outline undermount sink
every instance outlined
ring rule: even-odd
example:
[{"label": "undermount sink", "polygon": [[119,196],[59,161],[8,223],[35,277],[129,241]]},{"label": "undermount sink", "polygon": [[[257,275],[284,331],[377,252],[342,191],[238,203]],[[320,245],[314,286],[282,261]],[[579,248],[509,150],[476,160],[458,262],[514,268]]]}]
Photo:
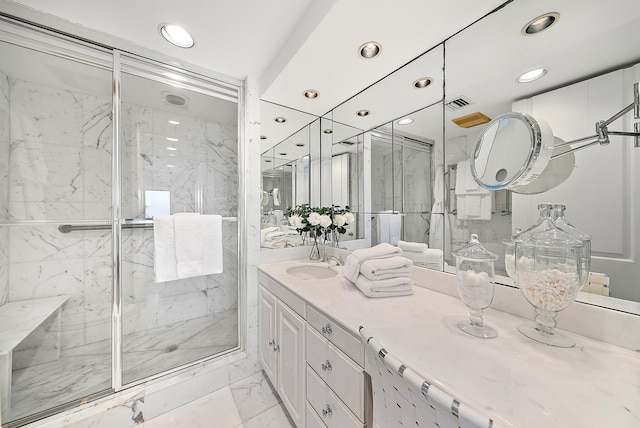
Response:
[{"label": "undermount sink", "polygon": [[288,268],[286,271],[289,275],[291,275],[299,279],[307,280],[320,279],[326,279],[334,277],[337,275],[337,272],[331,268],[325,265],[301,265]]}]

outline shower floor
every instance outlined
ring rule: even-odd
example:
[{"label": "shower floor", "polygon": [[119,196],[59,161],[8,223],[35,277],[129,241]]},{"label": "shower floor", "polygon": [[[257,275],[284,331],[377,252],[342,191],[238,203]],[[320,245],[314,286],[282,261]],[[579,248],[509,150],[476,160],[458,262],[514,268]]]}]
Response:
[{"label": "shower floor", "polygon": [[[123,383],[127,384],[163,372],[172,368],[235,348],[238,344],[237,309],[227,311],[130,334],[123,337]],[[85,397],[111,388],[111,340],[104,340],[61,352],[60,358],[55,361],[12,371],[12,394],[10,419],[3,415],[4,422],[14,420],[74,401],[78,401]]]}]

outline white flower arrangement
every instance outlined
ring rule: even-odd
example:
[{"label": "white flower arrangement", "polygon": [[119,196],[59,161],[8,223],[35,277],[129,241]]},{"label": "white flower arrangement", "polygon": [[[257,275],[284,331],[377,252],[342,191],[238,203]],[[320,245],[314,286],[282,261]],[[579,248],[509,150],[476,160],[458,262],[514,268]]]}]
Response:
[{"label": "white flower arrangement", "polygon": [[303,204],[292,208],[287,208],[286,213],[290,225],[295,228],[301,235],[306,232],[311,234],[312,237],[319,237],[323,235],[327,241],[332,233],[341,234],[346,233],[346,226],[355,222],[355,217],[348,206],[344,208],[337,206],[313,208],[307,204]]}]

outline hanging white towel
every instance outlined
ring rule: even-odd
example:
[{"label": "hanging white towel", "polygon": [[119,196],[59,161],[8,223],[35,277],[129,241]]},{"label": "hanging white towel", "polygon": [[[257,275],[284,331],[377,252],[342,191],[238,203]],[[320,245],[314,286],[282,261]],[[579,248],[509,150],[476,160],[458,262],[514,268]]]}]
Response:
[{"label": "hanging white towel", "polygon": [[389,214],[383,213],[377,214],[377,233],[378,243],[389,243],[389,232],[390,228],[389,221]]},{"label": "hanging white towel", "polygon": [[154,270],[156,282],[163,282],[177,279],[175,247],[174,238],[174,233],[173,216],[155,216],[153,220],[154,222]]},{"label": "hanging white towel", "polygon": [[455,188],[457,212],[458,219],[463,220],[491,220],[492,206],[492,196],[489,190],[479,185],[475,180],[471,171],[470,161],[468,159],[458,163],[456,170],[456,184]]},{"label": "hanging white towel", "polygon": [[397,244],[401,237],[402,221],[402,214],[398,213],[389,215],[389,244],[393,245],[397,245]]},{"label": "hanging white towel", "polygon": [[216,215],[202,215],[195,213],[170,215],[154,217],[154,269],[156,282],[163,282],[196,276],[220,273],[223,271],[222,216]]},{"label": "hanging white towel", "polygon": [[223,259],[224,251],[223,244],[222,217],[219,215],[201,215],[203,248],[202,253],[202,270],[201,275],[219,274],[223,272]]}]

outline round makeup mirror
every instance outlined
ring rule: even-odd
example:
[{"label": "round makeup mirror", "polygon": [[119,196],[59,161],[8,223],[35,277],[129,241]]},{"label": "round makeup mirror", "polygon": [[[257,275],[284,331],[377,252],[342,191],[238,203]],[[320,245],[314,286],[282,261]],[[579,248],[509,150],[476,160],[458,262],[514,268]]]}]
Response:
[{"label": "round makeup mirror", "polygon": [[558,158],[551,161],[551,156],[561,151],[554,152],[554,138],[551,129],[547,123],[524,113],[510,112],[499,116],[490,122],[478,138],[471,163],[471,168],[474,179],[482,186],[491,190],[509,189],[517,193],[535,194],[548,190],[564,181],[570,174],[574,165],[574,157],[572,153]]}]

